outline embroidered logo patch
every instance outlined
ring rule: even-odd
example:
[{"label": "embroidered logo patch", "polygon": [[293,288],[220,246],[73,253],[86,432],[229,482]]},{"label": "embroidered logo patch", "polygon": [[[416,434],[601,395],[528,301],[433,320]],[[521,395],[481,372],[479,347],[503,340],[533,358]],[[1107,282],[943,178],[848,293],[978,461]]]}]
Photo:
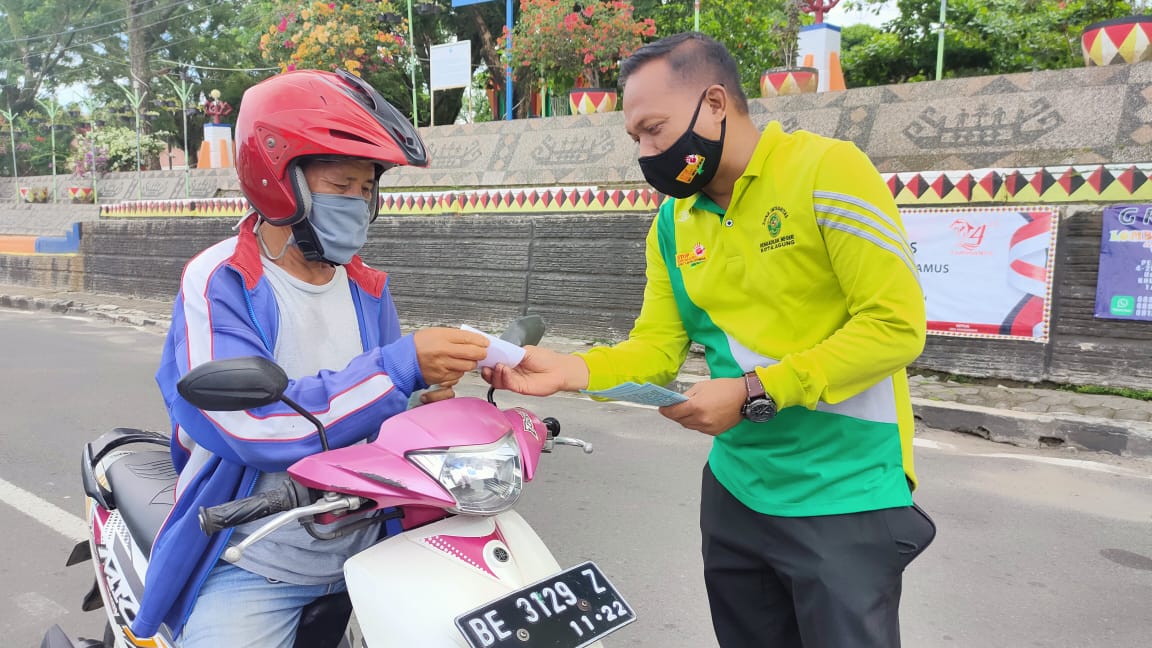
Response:
[{"label": "embroidered logo patch", "polygon": [[703,156],[696,154],[690,154],[685,157],[686,167],[676,176],[676,180],[682,183],[690,183],[695,176],[703,172],[703,167],[705,160]]},{"label": "embroidered logo patch", "polygon": [[795,244],[795,238],[793,234],[782,234],[786,222],[789,217],[787,212],[782,206],[774,206],[763,217],[762,224],[766,229],[771,239],[761,242],[760,247],[761,252],[787,247]]},{"label": "embroidered logo patch", "polygon": [[777,237],[781,230],[782,222],[778,214],[773,213],[768,217],[767,227],[769,232],[772,237]]}]

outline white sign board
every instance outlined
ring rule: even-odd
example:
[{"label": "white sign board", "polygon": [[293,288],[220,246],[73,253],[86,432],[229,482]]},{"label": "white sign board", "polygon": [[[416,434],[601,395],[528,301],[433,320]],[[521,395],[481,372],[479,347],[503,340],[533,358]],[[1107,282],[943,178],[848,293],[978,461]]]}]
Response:
[{"label": "white sign board", "polygon": [[1054,270],[1057,211],[1050,206],[997,207],[902,209],[900,213],[907,231],[925,296],[929,332],[944,335],[1047,341]]},{"label": "white sign board", "polygon": [[459,41],[455,42],[430,46],[430,87],[432,91],[444,89],[470,86],[472,74],[470,41]]}]

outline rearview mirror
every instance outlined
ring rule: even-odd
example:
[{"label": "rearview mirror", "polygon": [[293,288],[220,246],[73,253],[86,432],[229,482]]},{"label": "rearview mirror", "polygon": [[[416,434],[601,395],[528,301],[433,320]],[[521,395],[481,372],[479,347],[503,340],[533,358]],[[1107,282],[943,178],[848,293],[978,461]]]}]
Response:
[{"label": "rearview mirror", "polygon": [[541,317],[537,315],[527,315],[512,322],[499,339],[521,346],[538,344],[542,338],[545,331],[545,326]]},{"label": "rearview mirror", "polygon": [[210,411],[234,411],[252,409],[280,401],[290,381],[282,368],[267,358],[255,356],[210,361],[194,368],[177,383],[178,393],[187,401],[200,409]]}]

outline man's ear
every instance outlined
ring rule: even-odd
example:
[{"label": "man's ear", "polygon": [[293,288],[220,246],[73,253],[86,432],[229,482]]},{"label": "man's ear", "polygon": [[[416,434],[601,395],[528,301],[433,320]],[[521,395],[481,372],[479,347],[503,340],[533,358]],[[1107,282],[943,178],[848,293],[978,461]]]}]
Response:
[{"label": "man's ear", "polygon": [[715,84],[707,88],[704,101],[713,122],[718,124],[725,119],[730,104],[726,89],[722,84]]}]

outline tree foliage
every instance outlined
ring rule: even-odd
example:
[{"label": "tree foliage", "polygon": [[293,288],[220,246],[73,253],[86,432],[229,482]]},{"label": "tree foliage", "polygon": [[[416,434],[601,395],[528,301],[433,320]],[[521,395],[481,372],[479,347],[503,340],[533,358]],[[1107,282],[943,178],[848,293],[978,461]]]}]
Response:
[{"label": "tree foliage", "polygon": [[[382,85],[383,78],[393,71],[402,58],[407,58],[408,46],[403,35],[407,25],[388,1],[350,0],[340,3],[317,0],[301,8],[285,7],[285,13],[260,37],[260,49],[265,60],[279,66],[282,72],[299,68],[332,70],[343,69],[358,75],[374,85]],[[390,25],[388,16],[395,17]]]},{"label": "tree foliage", "polygon": [[33,109],[38,96],[55,92],[57,88],[65,84],[84,80],[89,71],[81,54],[112,31],[112,24],[123,18],[123,3],[111,0],[0,0],[0,12],[3,18],[0,22],[0,106],[18,113]]},{"label": "tree foliage", "polygon": [[[947,7],[943,69],[946,78],[1077,67],[1083,66],[1080,39],[1084,26],[1094,22],[1128,14],[1131,10],[1131,2],[1119,0],[949,0]],[[847,84],[852,87],[935,79],[940,0],[896,0],[900,15],[879,29],[866,26],[851,26],[842,32],[842,59]],[[876,4],[884,0],[872,0],[864,4]]]},{"label": "tree foliage", "polygon": [[[790,64],[789,52],[795,52],[797,32],[786,29],[788,0],[728,0],[724,2],[701,2],[700,30],[724,44],[732,53],[739,67],[742,85],[748,96],[758,97],[760,77],[766,69]],[[634,0],[637,16],[654,18],[659,37],[694,30],[694,7],[692,1]],[[801,18],[810,22],[811,18]]]},{"label": "tree foliage", "polygon": [[[625,0],[596,0],[575,11],[572,3],[561,0],[520,0],[520,18],[513,31],[507,62],[519,71],[529,70],[536,76],[543,77],[563,90],[573,87],[615,87],[618,75],[619,62],[641,46],[645,38],[655,36],[656,30],[653,18],[635,18],[633,5]],[[506,29],[500,48],[506,47],[508,34]]]}]

